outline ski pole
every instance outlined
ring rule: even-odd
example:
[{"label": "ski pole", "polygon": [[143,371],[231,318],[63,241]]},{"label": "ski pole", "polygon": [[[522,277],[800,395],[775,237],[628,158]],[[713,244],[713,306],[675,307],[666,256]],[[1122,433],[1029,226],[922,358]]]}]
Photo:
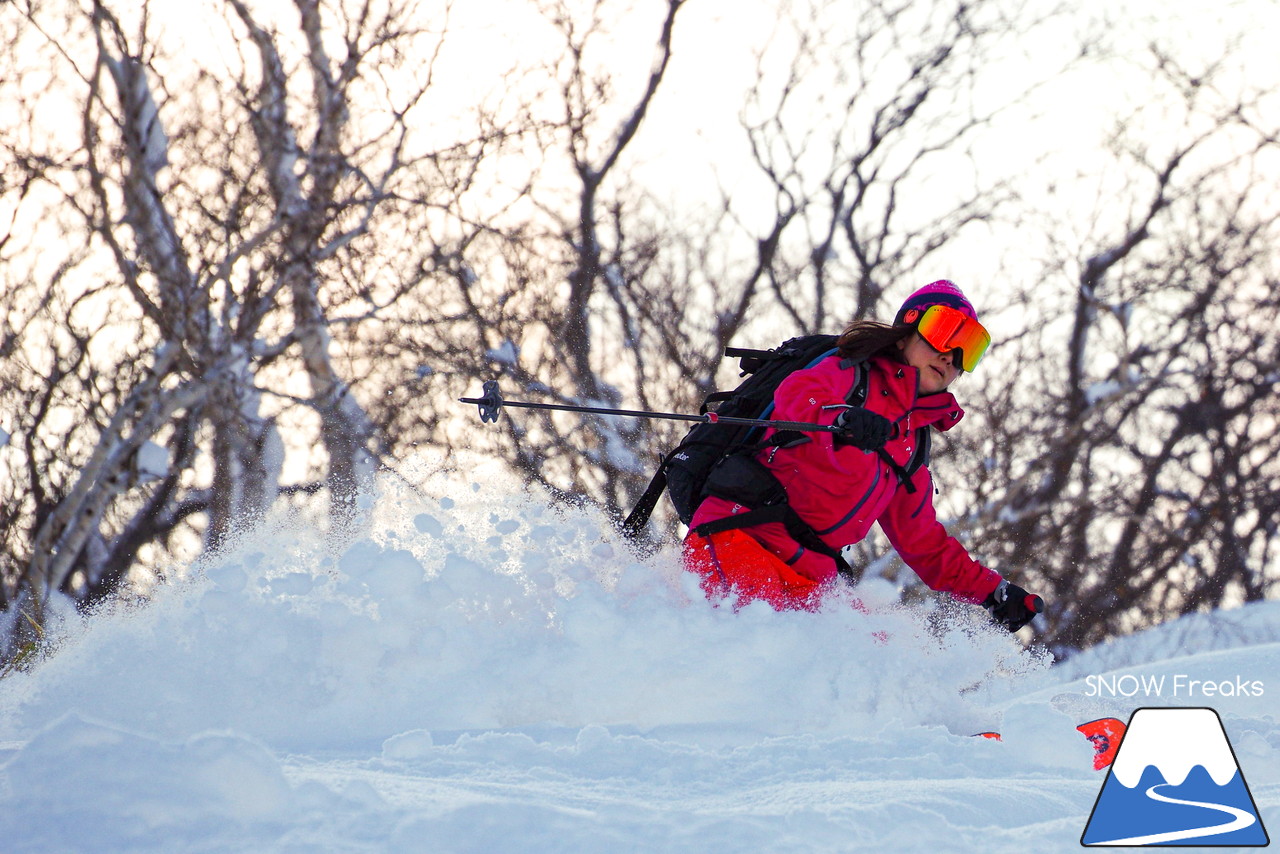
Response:
[{"label": "ski pole", "polygon": [[605,408],[559,404],[521,402],[504,400],[499,390],[497,381],[491,380],[483,384],[483,396],[479,398],[460,398],[459,402],[477,405],[483,422],[496,422],[503,406],[533,409],[576,412],[601,415],[701,422],[711,424],[772,427],[779,430],[793,430],[805,432],[840,432],[840,427],[804,422],[780,421],[732,416],[721,416],[713,412],[704,413],[699,415]]}]

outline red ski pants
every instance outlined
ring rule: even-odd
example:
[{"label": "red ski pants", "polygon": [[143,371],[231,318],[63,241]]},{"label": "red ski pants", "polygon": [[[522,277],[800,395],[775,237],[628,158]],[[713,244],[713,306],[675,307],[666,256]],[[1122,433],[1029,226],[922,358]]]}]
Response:
[{"label": "red ski pants", "polygon": [[716,601],[734,595],[733,606],[735,610],[754,600],[764,600],[778,610],[818,610],[823,585],[798,573],[744,531],[733,529],[704,537],[691,530],[684,540],[683,555],[686,568],[702,577],[700,585],[709,600]]}]

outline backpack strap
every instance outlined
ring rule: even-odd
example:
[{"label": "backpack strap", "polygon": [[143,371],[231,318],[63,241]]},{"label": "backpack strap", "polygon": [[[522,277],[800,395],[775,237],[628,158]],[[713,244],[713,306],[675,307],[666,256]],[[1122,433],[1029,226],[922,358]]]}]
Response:
[{"label": "backpack strap", "polygon": [[917,490],[912,480],[916,472],[927,464],[931,452],[932,436],[932,428],[925,426],[916,429],[915,433],[916,439],[915,447],[905,465],[898,464],[887,451],[881,448],[876,451],[879,457],[893,470],[901,484],[908,494],[914,494]]},{"label": "backpack strap", "polygon": [[704,523],[694,528],[694,532],[704,537],[717,533],[775,522],[783,523],[792,538],[804,548],[831,558],[835,563],[839,573],[852,577],[853,570],[840,552],[830,547],[820,539],[812,527],[805,523],[789,504],[780,504],[751,509],[746,512]]},{"label": "backpack strap", "polygon": [[653,511],[667,486],[668,479],[667,474],[668,466],[677,453],[682,450],[679,446],[666,455],[660,463],[653,477],[633,508],[621,525],[621,533],[628,539],[637,543],[642,541],[641,535],[647,526]]},{"label": "backpack strap", "polygon": [[786,349],[786,343],[777,351],[746,348],[725,347],[723,355],[726,358],[740,358],[740,373],[744,376],[758,370],[764,363],[785,354],[778,352]]},{"label": "backpack strap", "polygon": [[908,473],[912,475],[921,468],[928,464],[931,454],[933,429],[927,425],[916,429],[916,446],[905,467]]},{"label": "backpack strap", "polygon": [[731,399],[735,396],[736,391],[718,391],[708,394],[704,399],[699,410],[699,415],[705,415],[709,410],[712,404],[719,404]]},{"label": "backpack strap", "polygon": [[621,525],[621,532],[625,538],[635,543],[641,542],[641,535],[646,527],[651,516],[667,485],[666,459],[659,465],[653,477],[633,508]]},{"label": "backpack strap", "polygon": [[876,450],[877,455],[891,468],[897,477],[900,484],[908,494],[912,494],[916,492],[916,488],[912,481],[913,472],[906,466],[901,465],[882,447]]},{"label": "backpack strap", "polygon": [[790,339],[779,347],[771,350],[763,350],[748,348],[724,347],[724,358],[740,358],[740,370],[743,377],[758,370],[764,363],[780,358],[790,358],[801,352],[800,339]]},{"label": "backpack strap", "polygon": [[693,531],[703,536],[725,531],[774,522],[781,522],[795,541],[805,548],[832,558],[840,572],[847,574],[853,572],[840,552],[823,542],[814,529],[800,517],[787,501],[785,489],[772,473],[751,454],[737,453],[724,458],[712,471],[707,481],[705,493],[736,502],[748,508],[746,512],[699,525]]},{"label": "backpack strap", "polygon": [[858,360],[847,358],[841,361],[840,366],[841,370],[853,370],[855,374],[846,397],[846,402],[851,406],[861,407],[865,404],[869,382],[869,373],[866,367],[866,359]]}]

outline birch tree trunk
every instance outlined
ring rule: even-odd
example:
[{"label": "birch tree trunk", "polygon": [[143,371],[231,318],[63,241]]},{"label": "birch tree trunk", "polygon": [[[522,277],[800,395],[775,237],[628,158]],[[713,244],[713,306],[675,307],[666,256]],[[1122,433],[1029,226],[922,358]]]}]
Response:
[{"label": "birch tree trunk", "polygon": [[[171,7],[52,0],[0,15],[0,34],[11,49],[3,55],[0,208],[14,212],[15,226],[0,232],[0,357],[0,411],[18,413],[4,460],[0,607],[27,609],[0,661],[40,634],[55,594],[86,607],[129,589],[130,570],[166,558],[181,566],[265,518],[282,497],[298,502],[323,492],[335,529],[348,522],[376,467],[376,432],[356,385],[372,379],[346,361],[365,324],[374,324],[457,258],[447,239],[415,241],[420,256],[404,264],[379,241],[396,241],[417,210],[448,221],[467,180],[466,169],[477,169],[507,130],[478,107],[475,127],[459,124],[459,141],[436,150],[413,136],[417,111],[435,82],[432,66],[448,27],[447,8],[298,0],[284,18],[278,6],[227,0],[208,23],[227,67],[212,70],[154,39]],[[370,283],[360,272],[387,259]],[[68,118],[80,137],[67,139]]]}]

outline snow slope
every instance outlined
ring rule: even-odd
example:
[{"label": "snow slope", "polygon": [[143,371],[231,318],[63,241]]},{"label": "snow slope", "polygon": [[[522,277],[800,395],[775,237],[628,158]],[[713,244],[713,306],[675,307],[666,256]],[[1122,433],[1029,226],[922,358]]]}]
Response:
[{"label": "snow slope", "polygon": [[[553,510],[490,471],[431,479],[425,497],[390,480],[369,504],[366,527],[340,540],[303,517],[279,517],[159,591],[151,605],[65,620],[59,652],[31,672],[0,680],[0,838],[4,852],[626,852],[1075,851],[1102,781],[1074,723],[1147,705],[1210,705],[1219,710],[1267,828],[1280,828],[1280,727],[1274,719],[1280,687],[1279,605],[1266,603],[1226,614],[1228,642],[1202,617],[1190,633],[1176,624],[1123,640],[1058,667],[983,624],[970,606],[940,605],[927,612],[891,606],[895,592],[872,585],[859,591],[871,615],[836,600],[820,614],[779,614],[761,605],[735,613],[709,605],[679,568],[674,547],[644,561],[633,556],[597,513]],[[1172,696],[1110,696],[1095,690],[1098,673],[1256,680],[1263,696]],[[967,736],[995,726],[1005,733],[1002,743]]]}]

